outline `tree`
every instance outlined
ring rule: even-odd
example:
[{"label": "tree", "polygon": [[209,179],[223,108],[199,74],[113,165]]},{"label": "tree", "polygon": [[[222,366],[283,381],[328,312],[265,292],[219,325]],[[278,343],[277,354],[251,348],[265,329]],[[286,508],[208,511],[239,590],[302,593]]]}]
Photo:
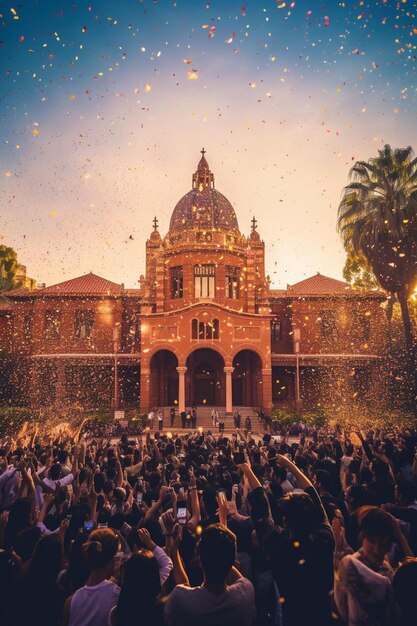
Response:
[{"label": "tree", "polygon": [[345,187],[338,210],[338,226],[347,254],[363,255],[382,288],[396,296],[400,305],[406,345],[409,379],[412,384],[413,408],[417,418],[417,404],[416,351],[413,331],[408,302],[417,281],[417,161],[411,147],[395,149],[386,144],[383,149],[378,151],[378,156],[371,158],[367,161],[357,161],[350,172],[352,182]]},{"label": "tree", "polygon": [[19,266],[16,253],[13,248],[4,245],[0,245],[0,292],[8,291],[17,288],[19,284],[15,277]]},{"label": "tree", "polygon": [[343,276],[347,282],[351,283],[355,287],[370,290],[379,288],[379,284],[363,254],[355,252],[352,250],[347,253],[347,256],[343,270]]}]

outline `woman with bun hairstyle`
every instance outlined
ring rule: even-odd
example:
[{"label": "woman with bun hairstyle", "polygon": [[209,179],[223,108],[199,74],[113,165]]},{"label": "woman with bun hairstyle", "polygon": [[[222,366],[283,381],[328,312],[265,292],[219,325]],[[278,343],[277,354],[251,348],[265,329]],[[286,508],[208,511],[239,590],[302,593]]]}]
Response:
[{"label": "woman with bun hairstyle", "polygon": [[109,623],[113,626],[164,626],[163,618],[164,600],[161,596],[162,586],[169,576],[172,566],[172,561],[162,549],[154,543],[146,529],[141,528],[137,531],[142,548],[123,564],[121,589],[118,602],[111,612]]},{"label": "woman with bun hairstyle", "polygon": [[64,626],[107,626],[110,609],[117,604],[120,588],[113,582],[109,580],[113,572],[116,554],[119,548],[119,539],[117,535],[112,529],[106,528],[93,531],[84,547],[86,559],[90,572],[86,584],[69,597],[65,603],[63,623]]}]

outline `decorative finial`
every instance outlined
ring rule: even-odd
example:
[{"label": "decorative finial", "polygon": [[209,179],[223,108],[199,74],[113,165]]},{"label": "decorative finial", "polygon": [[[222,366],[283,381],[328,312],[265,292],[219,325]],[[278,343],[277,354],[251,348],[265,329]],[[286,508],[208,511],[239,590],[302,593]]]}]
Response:
[{"label": "decorative finial", "polygon": [[204,157],[204,156],[206,152],[204,148],[204,146],[201,151],[202,156]]},{"label": "decorative finial", "polygon": [[257,221],[254,216],[251,221],[252,227],[252,231],[253,233],[256,229],[257,225]]},{"label": "decorative finial", "polygon": [[158,224],[158,220],[156,216],[155,216],[153,220],[153,227],[155,232],[157,231],[159,223]]}]

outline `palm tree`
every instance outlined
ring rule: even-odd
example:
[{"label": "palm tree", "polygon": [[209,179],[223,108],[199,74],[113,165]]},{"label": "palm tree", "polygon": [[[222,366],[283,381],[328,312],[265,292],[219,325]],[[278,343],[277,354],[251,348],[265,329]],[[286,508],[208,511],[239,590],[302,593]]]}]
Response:
[{"label": "palm tree", "polygon": [[18,267],[17,255],[13,248],[4,245],[0,245],[0,292],[11,290],[19,286],[16,282],[15,277]]},{"label": "palm tree", "polygon": [[378,155],[366,161],[357,161],[350,172],[352,182],[345,187],[338,210],[338,227],[347,253],[363,255],[381,286],[397,298],[401,308],[407,354],[408,370],[412,387],[413,408],[417,417],[417,404],[416,351],[408,301],[417,280],[417,161],[411,147],[393,150],[388,144],[378,151]]}]

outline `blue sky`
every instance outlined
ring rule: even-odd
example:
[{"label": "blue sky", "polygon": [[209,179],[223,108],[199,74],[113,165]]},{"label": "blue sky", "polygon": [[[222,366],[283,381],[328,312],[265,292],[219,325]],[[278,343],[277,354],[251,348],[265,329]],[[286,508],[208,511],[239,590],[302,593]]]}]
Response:
[{"label": "blue sky", "polygon": [[51,284],[91,270],[132,287],[144,269],[144,246],[154,214],[159,215],[161,235],[166,232],[172,209],[188,188],[203,144],[219,190],[233,202],[242,232],[248,233],[251,216],[256,215],[267,252],[266,266],[275,287],[285,286],[318,271],[340,278],[344,257],[334,220],[341,192],[355,159],[367,159],[387,142],[396,147],[412,144],[416,131],[416,70],[417,20],[412,2],[315,2],[264,2],[134,1],[66,2],[26,0],[20,4],[2,1],[0,25],[1,78],[0,82],[2,242],[14,246],[31,276]]}]

